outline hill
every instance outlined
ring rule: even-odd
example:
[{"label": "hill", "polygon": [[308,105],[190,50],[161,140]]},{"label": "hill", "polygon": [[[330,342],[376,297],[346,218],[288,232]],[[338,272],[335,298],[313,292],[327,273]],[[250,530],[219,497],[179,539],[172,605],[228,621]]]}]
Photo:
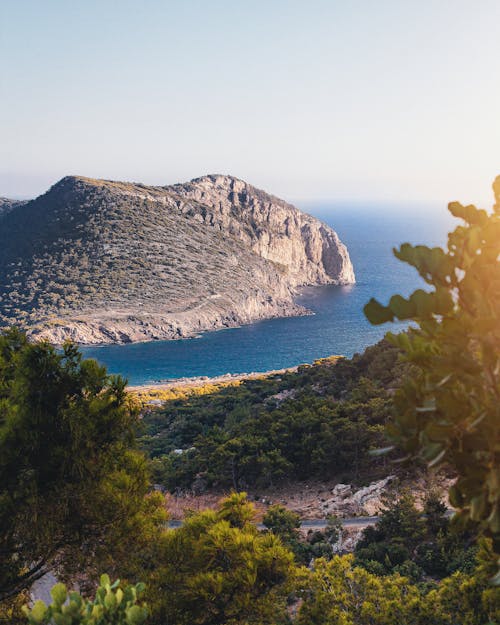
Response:
[{"label": "hill", "polygon": [[31,202],[6,205],[0,230],[0,325],[21,324],[33,335],[59,343],[68,338],[80,343],[127,342],[192,336],[201,331],[238,325],[263,318],[301,314],[305,312],[293,299],[300,285],[353,283],[354,275],[348,252],[332,229],[294,207],[234,177],[213,175],[168,187],[158,187],[69,176],[61,180],[46,193]]},{"label": "hill", "polygon": [[333,479],[361,484],[384,478],[396,469],[387,459],[370,455],[369,450],[387,445],[382,429],[390,416],[394,390],[408,373],[408,366],[399,360],[399,350],[383,341],[350,359],[339,357],[323,359],[311,365],[302,365],[294,372],[286,372],[259,379],[251,379],[215,388],[195,388],[186,393],[167,391],[162,396],[166,400],[161,407],[154,406],[144,412],[143,423],[145,429],[141,444],[153,460],[155,480],[171,491],[230,488],[237,490],[263,488],[289,481],[321,479],[325,481]]},{"label": "hill", "polygon": [[14,208],[27,202],[20,200],[14,200],[4,197],[0,197],[0,218],[5,215],[9,212]]}]

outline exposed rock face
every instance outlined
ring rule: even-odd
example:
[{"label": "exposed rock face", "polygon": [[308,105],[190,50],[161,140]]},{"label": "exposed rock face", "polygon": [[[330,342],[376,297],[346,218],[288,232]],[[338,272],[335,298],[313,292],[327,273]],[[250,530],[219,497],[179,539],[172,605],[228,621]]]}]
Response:
[{"label": "exposed rock face", "polygon": [[[205,223],[238,238],[257,255],[287,268],[287,281],[293,285],[318,284],[349,284],[355,281],[353,268],[346,249],[333,230],[318,220],[300,211],[291,205],[252,186],[241,180],[229,176],[212,175],[196,179],[186,184],[173,185],[172,190],[181,197],[197,202],[187,210],[194,216],[201,219]],[[210,206],[211,210],[206,210],[205,206]]]},{"label": "exposed rock face", "polygon": [[23,323],[33,335],[59,343],[69,338],[79,343],[93,344],[190,337],[202,331],[234,326],[265,318],[303,314],[307,311],[293,302],[297,287],[304,285],[354,283],[354,274],[347,250],[332,229],[281,200],[230,176],[209,176],[169,187],[156,187],[67,176],[36,200],[8,207],[1,218],[0,237],[0,324]]},{"label": "exposed rock face", "polygon": [[384,509],[383,497],[392,483],[394,482],[396,476],[389,476],[381,480],[374,482],[363,488],[356,490],[349,484],[337,484],[333,489],[330,497],[326,501],[322,502],[321,507],[325,515],[334,514],[344,517],[359,516],[368,516],[377,515],[380,511]]}]

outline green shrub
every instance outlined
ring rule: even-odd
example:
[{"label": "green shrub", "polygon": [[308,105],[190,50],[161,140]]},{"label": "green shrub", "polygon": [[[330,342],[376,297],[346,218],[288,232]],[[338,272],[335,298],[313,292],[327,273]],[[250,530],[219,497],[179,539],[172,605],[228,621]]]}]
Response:
[{"label": "green shrub", "polygon": [[23,610],[30,625],[140,625],[146,622],[148,615],[148,610],[146,606],[137,604],[137,595],[144,590],[144,584],[130,585],[122,589],[118,580],[111,584],[107,574],[101,576],[100,583],[93,601],[85,599],[77,592],[68,592],[65,585],[61,583],[56,584],[51,591],[53,602],[49,607],[39,599],[30,610],[26,605]]}]

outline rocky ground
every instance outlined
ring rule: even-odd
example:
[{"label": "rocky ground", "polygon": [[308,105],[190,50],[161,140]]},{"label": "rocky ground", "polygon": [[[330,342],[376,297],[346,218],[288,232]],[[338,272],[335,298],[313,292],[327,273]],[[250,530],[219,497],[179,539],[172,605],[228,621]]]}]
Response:
[{"label": "rocky ground", "polygon": [[[356,486],[349,484],[341,484],[334,480],[326,482],[310,481],[293,483],[270,489],[249,490],[248,497],[255,504],[258,513],[257,518],[261,518],[271,504],[280,504],[297,513],[303,520],[324,519],[331,515],[345,518],[375,516],[384,508],[384,496],[407,487],[415,496],[417,505],[421,505],[427,492],[433,488],[441,494],[444,501],[448,504],[447,491],[452,481],[444,474],[436,475],[432,474],[416,478],[398,478],[393,475],[369,483],[365,486]],[[222,492],[212,492],[198,495],[188,493],[167,495],[167,506],[172,519],[182,519],[186,510],[196,510],[215,507],[216,503],[228,493]]]}]

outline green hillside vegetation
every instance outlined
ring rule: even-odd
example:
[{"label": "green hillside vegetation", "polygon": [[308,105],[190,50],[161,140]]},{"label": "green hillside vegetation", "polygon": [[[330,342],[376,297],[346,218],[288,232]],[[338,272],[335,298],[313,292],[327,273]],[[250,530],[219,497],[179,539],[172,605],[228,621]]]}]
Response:
[{"label": "green hillside vegetation", "polygon": [[476,533],[473,528],[451,519],[446,515],[447,509],[436,493],[429,492],[424,502],[424,514],[416,508],[414,498],[408,490],[397,494],[386,495],[385,507],[376,526],[369,526],[364,530],[362,538],[357,544],[355,550],[355,562],[374,574],[383,575],[398,573],[415,581],[441,579],[458,571],[469,573],[474,569],[477,547],[475,543]]},{"label": "green hillside vegetation", "polygon": [[389,471],[387,459],[376,460],[368,451],[384,445],[383,429],[390,412],[392,394],[408,368],[399,362],[397,349],[384,341],[351,359],[341,358],[324,359],[311,366],[300,366],[298,372],[245,381],[237,386],[226,387],[204,395],[194,395],[166,402],[163,408],[149,411],[144,416],[145,433],[139,442],[151,457],[155,481],[171,490],[195,487],[231,487],[235,489],[274,485],[286,478],[297,480],[312,478],[328,479],[333,476],[358,482],[368,475],[372,478]]}]

